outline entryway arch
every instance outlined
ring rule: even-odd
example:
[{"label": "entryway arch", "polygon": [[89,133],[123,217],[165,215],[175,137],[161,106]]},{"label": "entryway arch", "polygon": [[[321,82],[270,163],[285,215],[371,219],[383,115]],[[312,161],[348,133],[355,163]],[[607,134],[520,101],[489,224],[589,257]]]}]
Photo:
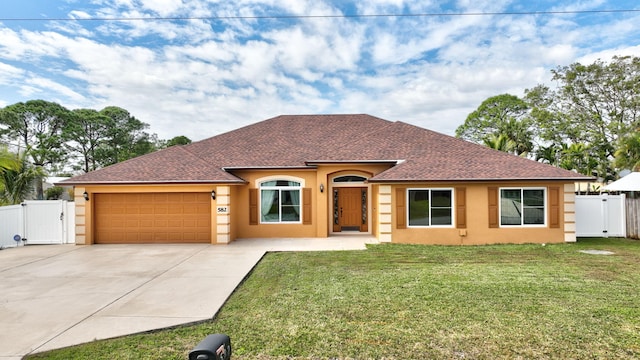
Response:
[{"label": "entryway arch", "polygon": [[334,173],[329,175],[330,193],[330,211],[331,233],[355,232],[364,233],[369,233],[371,215],[370,210],[371,206],[370,193],[370,187],[367,181],[373,175],[367,172],[356,170],[347,170]]}]

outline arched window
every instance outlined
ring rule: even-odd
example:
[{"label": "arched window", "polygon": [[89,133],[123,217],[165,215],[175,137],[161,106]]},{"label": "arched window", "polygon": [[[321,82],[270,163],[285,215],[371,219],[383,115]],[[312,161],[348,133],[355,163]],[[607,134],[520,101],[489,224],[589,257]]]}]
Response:
[{"label": "arched window", "polygon": [[268,180],[260,183],[260,223],[300,223],[301,201],[301,182],[286,180]]},{"label": "arched window", "polygon": [[361,183],[366,181],[367,180],[365,177],[354,175],[347,175],[345,176],[340,176],[333,179],[334,184],[335,183]]}]

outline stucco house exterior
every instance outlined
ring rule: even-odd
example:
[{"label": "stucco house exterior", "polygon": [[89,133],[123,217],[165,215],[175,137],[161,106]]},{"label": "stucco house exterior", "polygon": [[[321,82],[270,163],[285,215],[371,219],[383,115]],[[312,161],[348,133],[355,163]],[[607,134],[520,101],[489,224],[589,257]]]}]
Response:
[{"label": "stucco house exterior", "polygon": [[172,147],[65,180],[61,184],[75,186],[76,244],[113,243],[173,243],[194,242],[225,244],[242,238],[297,237],[323,238],[345,234],[367,234],[383,242],[430,244],[554,243],[575,241],[574,182],[590,179],[582,175],[502,152],[398,121],[394,122],[367,115],[305,115],[279,116],[187,145]]}]

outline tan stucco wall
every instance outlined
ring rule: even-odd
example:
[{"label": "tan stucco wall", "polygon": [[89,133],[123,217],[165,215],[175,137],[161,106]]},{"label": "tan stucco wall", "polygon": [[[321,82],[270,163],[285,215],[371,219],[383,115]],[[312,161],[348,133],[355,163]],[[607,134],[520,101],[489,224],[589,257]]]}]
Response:
[{"label": "tan stucco wall", "polygon": [[[492,243],[512,243],[516,244],[527,243],[561,243],[571,239],[571,229],[565,230],[565,223],[561,220],[572,217],[565,210],[565,205],[572,199],[566,192],[566,187],[564,183],[552,182],[537,182],[519,183],[505,182],[503,183],[472,183],[451,185],[447,184],[411,184],[393,185],[391,193],[393,198],[394,214],[392,218],[392,242],[397,243],[431,244],[450,245],[474,245]],[[561,201],[560,205],[561,223],[559,228],[550,228],[548,217],[545,227],[505,227],[489,228],[488,191],[488,186],[503,187],[543,187],[547,188],[551,186],[560,187],[561,193]],[[465,229],[459,229],[454,226],[449,228],[411,227],[404,229],[398,229],[395,213],[396,195],[396,189],[417,188],[453,188],[462,187],[466,188],[466,213],[467,223]],[[575,238],[575,224],[572,236]]]},{"label": "tan stucco wall", "polygon": [[[247,185],[237,187],[233,201],[234,215],[232,219],[232,228],[236,231],[233,238],[310,237],[327,237],[331,235],[330,219],[332,209],[330,204],[332,197],[333,185],[331,181],[334,177],[344,175],[359,175],[370,177],[387,169],[389,165],[321,165],[316,169],[306,170],[248,170],[234,171],[235,175],[247,181]],[[311,189],[312,197],[312,221],[311,225],[297,224],[267,224],[249,225],[249,189],[257,188],[261,180],[269,177],[278,178],[297,178],[303,181],[303,187]],[[376,224],[374,213],[372,192],[369,190],[370,202],[369,208],[370,232],[375,233],[372,228]],[[324,191],[320,192],[320,184],[324,186]],[[369,184],[363,186],[371,188]]]},{"label": "tan stucco wall", "polygon": [[[573,183],[550,182],[504,183],[470,183],[459,184],[425,183],[407,184],[356,184],[352,186],[366,186],[369,190],[369,204],[368,208],[369,232],[382,242],[429,244],[464,245],[495,243],[554,243],[575,241],[575,200]],[[211,201],[211,243],[226,244],[239,238],[302,237],[327,237],[334,234],[331,224],[332,216],[333,177],[345,175],[359,175],[370,177],[387,169],[389,165],[320,165],[317,169],[303,170],[246,170],[233,173],[247,181],[246,185],[213,184],[191,185],[108,185],[76,187],[74,194],[76,209],[76,244],[93,244],[93,197],[97,193],[193,192],[207,192],[216,191],[216,199]],[[561,191],[561,223],[559,228],[542,227],[512,227],[490,228],[488,224],[488,186],[503,187],[559,187]],[[466,191],[466,213],[467,223],[465,229],[428,227],[399,229],[396,222],[396,189],[419,188],[439,188],[465,187]],[[257,187],[260,180],[268,177],[295,178],[302,180],[305,188],[311,189],[312,199],[312,224],[249,224],[249,190]],[[85,201],[82,194],[86,190],[91,200]],[[324,185],[324,191],[320,192],[320,184]]]},{"label": "tan stucco wall", "polygon": [[236,238],[259,238],[282,237],[317,237],[316,221],[312,225],[294,224],[268,224],[250,225],[249,200],[249,189],[257,187],[257,182],[261,179],[274,176],[289,179],[293,178],[300,179],[303,183],[303,187],[312,189],[312,200],[313,216],[314,220],[318,210],[318,187],[316,181],[315,171],[303,170],[289,170],[287,171],[236,171],[234,174],[246,180],[249,184],[238,187],[237,195],[232,204],[235,210],[232,225],[236,231]]}]

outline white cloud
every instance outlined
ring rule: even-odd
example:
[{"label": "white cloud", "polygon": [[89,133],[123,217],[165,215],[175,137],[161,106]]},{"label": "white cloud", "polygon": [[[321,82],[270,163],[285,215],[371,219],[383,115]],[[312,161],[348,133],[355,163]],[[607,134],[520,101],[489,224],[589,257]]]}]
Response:
[{"label": "white cloud", "polygon": [[91,14],[88,13],[84,11],[78,10],[73,10],[69,12],[69,16],[74,19],[89,19],[92,17]]},{"label": "white cloud", "polygon": [[575,61],[584,64],[590,64],[594,62],[600,60],[605,61],[611,60],[615,56],[631,56],[640,57],[640,44],[635,46],[621,47],[620,48],[608,49],[602,51],[590,53],[577,59]]},{"label": "white cloud", "polygon": [[12,81],[22,76],[25,72],[24,70],[14,66],[1,62],[0,63],[0,83],[8,84]]},{"label": "white cloud", "polygon": [[145,8],[153,11],[161,16],[169,16],[175,13],[184,6],[183,0],[140,0],[141,5]]},{"label": "white cloud", "polygon": [[[572,15],[482,16],[340,19],[258,19],[49,23],[44,29],[0,26],[0,105],[37,97],[57,101],[68,107],[100,108],[110,105],[121,106],[151,126],[150,131],[166,139],[183,134],[196,140],[276,115],[290,113],[368,113],[393,120],[401,120],[450,134],[485,98],[506,92],[520,96],[525,89],[549,80],[551,68],[579,61],[629,54],[638,56],[640,52],[636,34],[637,14],[590,16],[587,23]],[[76,18],[96,17],[309,15],[339,14],[340,3],[306,0],[240,0],[235,2],[159,0],[92,0],[98,7],[85,6],[67,9],[65,13]],[[454,10],[452,3],[376,0],[351,4],[361,14],[412,12],[419,13],[477,11],[502,11],[512,2],[500,1],[487,4],[474,1],[458,1]],[[557,8],[590,9],[608,4],[601,1],[561,3]]]},{"label": "white cloud", "polygon": [[[87,99],[82,95],[73,90],[68,87],[56,82],[49,79],[38,77],[32,77],[26,79],[25,84],[28,84],[31,91],[31,95],[35,95],[46,94],[53,91],[63,96],[60,99],[68,99],[74,102],[79,103],[84,103]],[[59,99],[55,100],[60,101]]]}]

